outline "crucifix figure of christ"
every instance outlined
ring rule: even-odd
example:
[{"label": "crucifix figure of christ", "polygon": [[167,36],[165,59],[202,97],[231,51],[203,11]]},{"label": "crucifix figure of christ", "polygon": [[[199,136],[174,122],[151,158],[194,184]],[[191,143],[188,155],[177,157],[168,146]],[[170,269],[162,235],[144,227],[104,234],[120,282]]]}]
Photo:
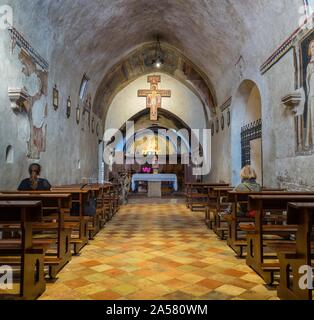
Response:
[{"label": "crucifix figure of christ", "polygon": [[165,97],[171,98],[171,90],[162,90],[158,89],[158,85],[161,81],[161,76],[152,75],[154,76],[152,76],[148,76],[148,83],[150,83],[150,90],[138,90],[138,97],[146,97],[146,107],[151,109],[150,110],[150,120],[153,121],[157,121],[158,119],[158,108],[161,108],[162,98]]}]

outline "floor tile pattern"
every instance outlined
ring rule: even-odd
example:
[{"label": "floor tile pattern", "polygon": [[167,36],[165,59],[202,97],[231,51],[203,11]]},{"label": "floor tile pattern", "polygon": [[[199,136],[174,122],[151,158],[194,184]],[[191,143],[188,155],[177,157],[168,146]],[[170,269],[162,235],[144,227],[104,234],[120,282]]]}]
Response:
[{"label": "floor tile pattern", "polygon": [[204,223],[204,214],[197,212],[191,212],[182,204],[170,203],[166,204],[131,204],[123,206],[111,222],[82,251],[81,255],[73,258],[71,262],[61,271],[56,282],[47,284],[47,290],[39,299],[59,299],[63,300],[74,299],[119,300],[132,299],[185,300],[200,299],[209,300],[242,299],[246,300],[261,299],[277,299],[276,290],[265,286],[263,280],[258,276],[245,264],[245,260],[236,258],[232,250],[212,232],[208,230]]}]

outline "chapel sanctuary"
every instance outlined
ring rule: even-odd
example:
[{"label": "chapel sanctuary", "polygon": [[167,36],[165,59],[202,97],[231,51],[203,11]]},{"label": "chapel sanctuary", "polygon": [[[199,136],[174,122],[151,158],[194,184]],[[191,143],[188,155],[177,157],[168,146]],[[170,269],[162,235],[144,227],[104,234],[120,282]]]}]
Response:
[{"label": "chapel sanctuary", "polygon": [[314,257],[314,0],[62,0],[0,0],[0,300],[297,300],[313,300]]}]

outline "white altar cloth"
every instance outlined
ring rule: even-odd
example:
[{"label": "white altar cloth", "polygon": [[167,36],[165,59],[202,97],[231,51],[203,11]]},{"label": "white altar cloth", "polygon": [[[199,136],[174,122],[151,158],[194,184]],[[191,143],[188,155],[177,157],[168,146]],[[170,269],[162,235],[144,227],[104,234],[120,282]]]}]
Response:
[{"label": "white altar cloth", "polygon": [[132,177],[132,191],[135,191],[136,187],[136,181],[159,182],[165,181],[169,182],[173,182],[173,186],[175,191],[179,190],[178,189],[177,176],[174,174],[134,174]]}]

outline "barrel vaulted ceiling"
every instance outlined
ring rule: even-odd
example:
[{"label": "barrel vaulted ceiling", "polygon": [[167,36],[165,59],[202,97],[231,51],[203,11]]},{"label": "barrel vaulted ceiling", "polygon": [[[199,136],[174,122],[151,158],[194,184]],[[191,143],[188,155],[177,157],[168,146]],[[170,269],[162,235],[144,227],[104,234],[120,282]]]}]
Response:
[{"label": "barrel vaulted ceiling", "polygon": [[[217,94],[219,103],[222,103],[224,98],[222,88],[227,86],[239,57],[243,56],[246,62],[253,62],[257,67],[298,27],[299,10],[304,0],[160,0],[156,1],[138,0],[36,0],[10,1],[14,3],[14,8],[21,12],[15,22],[24,30],[33,30],[33,33],[28,31],[29,38],[36,44],[43,40],[50,41],[46,53],[49,57],[52,66],[61,70],[66,66],[87,73],[91,79],[94,96],[101,86],[103,80],[113,67],[141,45],[153,41],[159,35],[162,43],[166,43],[177,49],[206,75]],[[49,40],[44,38],[44,33],[53,33]]]}]

